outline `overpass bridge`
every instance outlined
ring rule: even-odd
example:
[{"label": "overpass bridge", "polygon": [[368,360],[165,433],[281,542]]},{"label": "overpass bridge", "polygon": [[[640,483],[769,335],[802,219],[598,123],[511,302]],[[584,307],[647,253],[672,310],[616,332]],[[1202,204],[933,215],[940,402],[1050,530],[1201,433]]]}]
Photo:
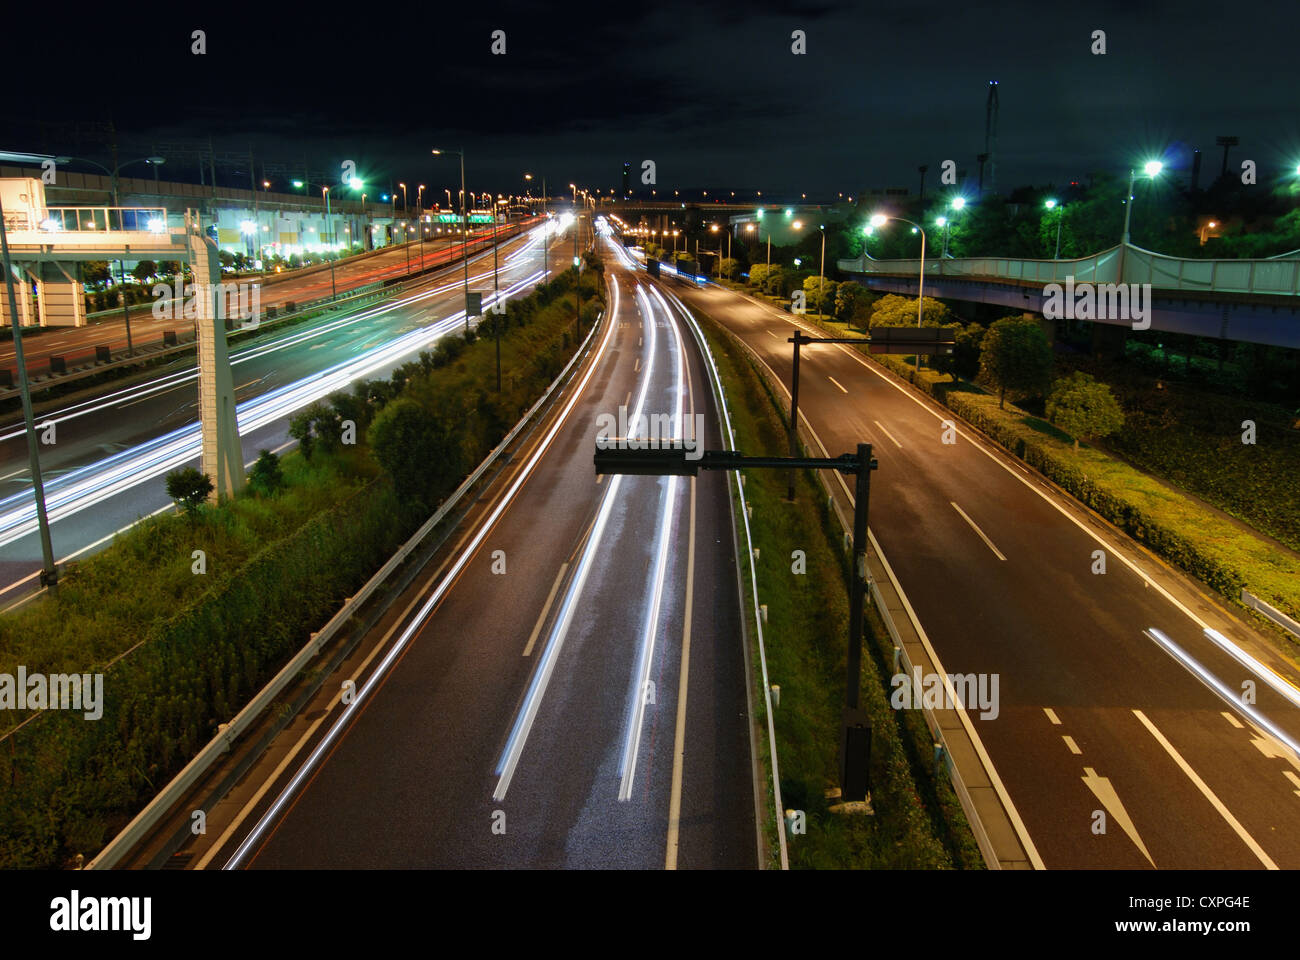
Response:
[{"label": "overpass bridge", "polygon": [[[1149,285],[1149,329],[1300,349],[1300,250],[1270,259],[1195,259],[1171,257],[1129,244],[1121,244],[1088,257],[1064,260],[1039,260],[988,257],[925,259],[924,291],[930,296],[999,305],[1047,315],[1061,304],[1069,283],[1077,290],[1106,293],[1102,285]],[[865,256],[837,262],[840,270],[859,279],[872,290],[916,295],[920,279],[921,263],[919,259],[879,260]],[[1146,330],[1122,311],[1099,310],[1102,315],[1079,317],[1114,326]],[[1096,300],[1106,304],[1106,295]]]}]

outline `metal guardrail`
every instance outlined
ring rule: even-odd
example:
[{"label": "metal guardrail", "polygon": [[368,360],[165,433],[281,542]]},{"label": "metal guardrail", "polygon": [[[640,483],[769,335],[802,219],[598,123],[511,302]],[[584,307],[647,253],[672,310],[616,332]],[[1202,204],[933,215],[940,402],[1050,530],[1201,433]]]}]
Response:
[{"label": "metal guardrail", "polygon": [[1300,623],[1258,597],[1252,594],[1246,588],[1241,589],[1241,600],[1243,604],[1257,611],[1267,618],[1300,639]]},{"label": "metal guardrail", "polygon": [[545,404],[584,355],[605,314],[603,310],[569,362],[537,401],[479,465],[416,532],[311,639],[262,689],[154,798],[143,810],[86,865],[85,869],[110,869],[145,838],[221,756],[229,751],[237,739],[253,725],[262,713],[335,636],[361,606],[445,518]]}]

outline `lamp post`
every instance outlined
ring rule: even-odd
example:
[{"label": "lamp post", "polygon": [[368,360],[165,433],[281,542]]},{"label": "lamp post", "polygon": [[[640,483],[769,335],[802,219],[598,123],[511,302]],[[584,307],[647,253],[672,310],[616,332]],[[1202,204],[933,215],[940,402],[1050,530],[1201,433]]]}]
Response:
[{"label": "lamp post", "polygon": [[[926,235],[924,229],[918,224],[905,218],[877,213],[870,218],[870,224],[874,227],[882,226],[890,220],[895,220],[909,224],[919,231],[922,239],[921,248],[920,268],[918,286],[918,329],[922,326],[923,310],[923,293],[925,258],[926,242]],[[916,370],[919,374],[919,363],[920,355],[919,350],[915,357]]]},{"label": "lamp post", "polygon": [[[1122,244],[1126,246],[1131,243],[1130,229],[1133,194],[1136,176],[1136,170],[1130,169],[1127,197],[1125,203],[1125,215]],[[1161,161],[1148,161],[1143,168],[1145,176],[1149,179],[1154,179],[1164,169]]]},{"label": "lamp post", "polygon": [[1060,248],[1061,230],[1063,215],[1063,206],[1053,199],[1048,199],[1045,203],[1046,209],[1050,211],[1060,209],[1056,217],[1057,223],[1054,260],[1059,260]]},{"label": "lamp post", "polygon": [[[57,590],[58,574],[54,559],[42,477],[39,460],[39,450],[31,400],[30,387],[23,348],[22,331],[14,289],[13,274],[2,204],[0,204],[0,253],[2,257],[7,298],[13,331],[15,358],[17,365],[29,460],[43,564],[40,576],[40,582],[52,592]],[[0,159],[14,162],[42,162],[52,158],[42,155],[2,153]]]},{"label": "lamp post", "polygon": [[439,149],[432,149],[433,155],[454,155],[458,157],[460,165],[461,185],[460,193],[461,199],[462,227],[462,257],[464,265],[464,284],[466,323],[466,331],[470,330],[469,315],[468,260],[468,220],[466,206],[465,175],[464,170],[464,151],[446,151]]},{"label": "lamp post", "polygon": [[825,316],[824,309],[824,271],[825,249],[825,229],[824,224],[819,224],[819,230],[821,233],[821,256],[819,270],[818,301],[818,311],[820,316]]}]

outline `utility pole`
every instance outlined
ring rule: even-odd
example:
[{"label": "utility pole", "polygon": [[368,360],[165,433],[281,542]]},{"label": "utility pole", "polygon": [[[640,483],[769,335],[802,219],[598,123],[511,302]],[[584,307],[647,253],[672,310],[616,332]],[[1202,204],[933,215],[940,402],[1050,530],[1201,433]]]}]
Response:
[{"label": "utility pole", "polygon": [[29,460],[43,561],[40,581],[52,594],[57,588],[58,574],[54,559],[39,458],[39,451],[32,407],[29,380],[24,356],[21,325],[14,288],[12,268],[2,205],[0,205],[0,251],[3,255],[3,264],[8,303],[14,338],[15,358],[17,365]]}]

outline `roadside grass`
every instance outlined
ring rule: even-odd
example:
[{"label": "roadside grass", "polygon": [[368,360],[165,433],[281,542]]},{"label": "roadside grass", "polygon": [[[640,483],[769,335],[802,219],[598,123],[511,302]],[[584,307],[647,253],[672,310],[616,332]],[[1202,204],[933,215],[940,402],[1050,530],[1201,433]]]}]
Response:
[{"label": "roadside grass", "polygon": [[[1045,421],[1009,403],[1001,410],[996,397],[968,384],[952,383],[948,376],[923,367],[919,375],[897,356],[865,354],[867,357],[918,387],[1168,562],[1201,580],[1237,607],[1248,612],[1287,657],[1300,656],[1300,643],[1241,603],[1240,592],[1243,587],[1293,617],[1300,617],[1300,557],[1207,509],[1204,505],[1148,474],[1081,441],[1077,454],[1070,438]],[[1273,492],[1285,508],[1296,510],[1294,477]],[[839,336],[846,329],[844,324],[825,322],[818,325]]]},{"label": "roadside grass", "polygon": [[[745,492],[752,509],[751,530],[759,556],[756,563],[760,602],[768,607],[765,635],[770,679],[781,691],[774,718],[783,806],[806,814],[807,833],[787,836],[790,862],[794,868],[847,869],[980,868],[983,862],[949,782],[935,777],[931,737],[917,711],[895,711],[888,702],[892,647],[883,625],[870,609],[859,701],[872,722],[871,786],[874,816],[846,816],[830,813],[826,790],[838,784],[838,755],[845,680],[849,560],[824,491],[809,471],[798,472],[795,503],[786,501],[787,472],[754,469],[745,473]],[[729,398],[738,447],[747,454],[784,454],[787,429],[778,402],[742,346],[698,311]],[[807,573],[794,573],[792,552],[804,551]],[[767,726],[762,689],[757,691],[757,724]],[[775,822],[769,818],[770,849],[776,858]],[[769,766],[766,810],[772,810]],[[745,615],[753,620],[750,596]]]}]

